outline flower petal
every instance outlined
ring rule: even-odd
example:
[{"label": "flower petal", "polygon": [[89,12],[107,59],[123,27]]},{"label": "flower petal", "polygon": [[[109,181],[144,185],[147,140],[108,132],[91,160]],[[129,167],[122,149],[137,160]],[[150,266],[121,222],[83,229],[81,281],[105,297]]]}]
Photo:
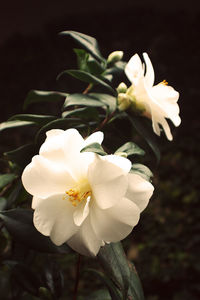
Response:
[{"label": "flower petal", "polygon": [[64,193],[66,189],[67,189],[74,185],[74,181],[70,174],[64,169],[60,168],[58,165],[49,163],[49,161],[42,156],[38,155],[33,157],[32,161],[24,170],[22,176],[22,181],[25,188],[29,193],[33,195],[38,197],[45,198],[51,195],[58,193]]},{"label": "flower petal", "polygon": [[134,226],[138,223],[139,219],[140,211],[137,205],[133,202],[126,198],[122,198],[117,204],[108,209],[101,210],[99,207],[94,205],[91,210],[90,219],[91,217],[91,223],[95,232],[99,239],[110,242],[116,242],[126,237],[132,230]]},{"label": "flower petal", "polygon": [[70,238],[77,230],[78,228],[73,221],[73,213],[75,208],[65,199],[63,201],[63,194],[57,194],[44,199],[38,203],[35,209],[33,222],[37,230],[43,234],[50,237],[54,244],[60,245]]},{"label": "flower petal", "polygon": [[125,173],[128,173],[130,170],[132,166],[132,164],[130,160],[126,158],[118,156],[119,155],[107,155],[103,157],[102,158],[102,159],[107,161],[119,167],[124,170]]},{"label": "flower petal", "polygon": [[128,174],[128,188],[126,193],[126,197],[129,199],[139,207],[141,213],[144,209],[145,209],[148,204],[149,200],[153,193],[154,188],[152,184],[144,179],[140,176],[137,174],[132,173]]},{"label": "flower petal", "polygon": [[99,132],[96,132],[92,134],[88,137],[85,139],[84,143],[84,147],[92,143],[97,143],[101,144],[103,140],[104,136],[103,132],[97,131]]},{"label": "flower petal", "polygon": [[153,86],[155,77],[154,72],[154,70],[150,59],[147,53],[143,53],[144,61],[145,59],[146,69],[145,80],[146,84],[149,88]]},{"label": "flower petal", "polygon": [[82,201],[78,206],[74,212],[73,216],[74,220],[74,223],[78,226],[80,226],[84,221],[87,217],[89,213],[89,209],[90,197],[89,196],[87,200],[85,204],[85,201]]},{"label": "flower petal", "polygon": [[140,57],[139,58],[138,54],[135,54],[129,61],[126,66],[125,69],[125,73],[129,80],[135,85],[137,85],[138,79],[144,75],[144,71]]},{"label": "flower petal", "polygon": [[124,195],[126,191],[128,183],[126,174],[123,169],[108,161],[103,158],[97,156],[97,159],[89,166],[88,173],[88,178],[92,191],[92,197],[103,210],[110,207],[117,203]]},{"label": "flower petal", "polygon": [[100,248],[100,247],[104,245],[104,243],[102,240],[98,239],[91,226],[89,218],[87,218],[79,229],[77,233],[68,240],[67,243],[70,247],[79,253],[83,255],[90,256],[96,256]]}]

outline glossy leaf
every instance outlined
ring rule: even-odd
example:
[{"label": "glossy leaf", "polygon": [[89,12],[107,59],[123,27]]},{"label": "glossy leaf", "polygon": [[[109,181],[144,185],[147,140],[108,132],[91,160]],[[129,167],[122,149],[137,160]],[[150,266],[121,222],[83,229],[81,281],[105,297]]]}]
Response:
[{"label": "glossy leaf", "polygon": [[93,97],[104,103],[108,106],[109,110],[109,113],[113,113],[116,109],[117,105],[117,101],[116,97],[113,96],[108,94],[100,93],[91,93],[89,94],[92,98]]},{"label": "glossy leaf", "polygon": [[17,208],[12,210],[4,211],[0,211],[0,217],[3,221],[4,225],[9,232],[13,237],[14,239],[30,248],[41,252],[56,253],[67,253],[69,248],[65,245],[58,247],[51,242],[50,238],[43,235],[39,233],[36,229],[33,224],[33,211],[28,209],[23,209]]},{"label": "glossy leaf", "polygon": [[67,97],[64,104],[64,108],[67,107],[74,105],[86,106],[99,107],[105,106],[105,104],[99,100],[95,98],[91,95],[90,94],[82,95],[84,94],[80,94],[76,93],[78,94],[72,94]]},{"label": "glossy leaf", "polygon": [[35,153],[35,146],[32,144],[26,144],[14,150],[7,152],[4,153],[4,154],[7,158],[9,160],[13,162],[18,165],[21,169],[25,167],[30,161],[32,157]]},{"label": "glossy leaf", "polygon": [[130,172],[135,173],[139,175],[145,179],[145,180],[150,181],[150,180],[153,176],[153,175],[149,168],[142,164],[136,163],[134,164],[133,164]]},{"label": "glossy leaf", "polygon": [[9,121],[18,120],[23,121],[27,121],[34,122],[36,124],[41,126],[47,123],[56,119],[56,117],[54,116],[46,115],[42,115],[26,114],[17,114],[19,115],[15,115],[10,118],[9,117]]},{"label": "glossy leaf", "polygon": [[11,174],[6,174],[0,175],[0,190],[6,186],[13,181],[16,177],[16,176],[17,175],[13,174],[9,173]]},{"label": "glossy leaf", "polygon": [[77,117],[81,119],[86,121],[95,120],[99,120],[99,114],[97,110],[93,107],[82,107],[84,108],[79,108],[72,110],[68,111],[64,111],[62,114],[62,117],[65,118],[73,116],[73,117]]},{"label": "glossy leaf", "polygon": [[103,289],[99,290],[98,290],[94,292],[85,299],[86,300],[112,300],[112,299],[108,291],[109,290]]},{"label": "glossy leaf", "polygon": [[79,32],[73,31],[64,31],[60,33],[60,34],[64,36],[70,36],[80,45],[93,56],[98,60],[104,62],[105,62],[105,60],[102,56],[100,52],[98,44],[96,39],[90,36],[83,34]]},{"label": "glossy leaf", "polygon": [[57,79],[58,79],[65,74],[68,74],[75,78],[87,83],[98,85],[99,85],[113,94],[115,94],[115,92],[111,86],[101,79],[90,73],[85,71],[79,70],[67,70],[58,75]]},{"label": "glossy leaf", "polygon": [[97,143],[92,143],[83,148],[80,152],[92,152],[98,154],[102,156],[107,155],[107,153],[106,153],[101,145]]},{"label": "glossy leaf", "polygon": [[116,154],[121,153],[125,153],[127,157],[131,155],[143,155],[145,154],[144,150],[142,150],[139,146],[132,142],[128,142],[124,144],[124,145],[117,149],[118,150],[114,153]]},{"label": "glossy leaf", "polygon": [[0,131],[1,131],[14,128],[18,127],[22,127],[27,126],[35,125],[35,123],[30,121],[24,121],[16,120],[12,120],[14,121],[9,121],[1,123],[0,126]]},{"label": "glossy leaf", "polygon": [[30,104],[44,102],[57,102],[65,99],[68,94],[67,93],[63,93],[55,91],[45,91],[35,90],[31,90],[28,94],[24,102],[24,104],[23,108],[26,109]]},{"label": "glossy leaf", "polygon": [[160,158],[160,152],[155,139],[155,135],[153,134],[152,127],[150,130],[147,123],[145,119],[141,117],[137,117],[135,116],[133,117],[129,115],[127,115],[129,120],[134,128],[135,128],[138,132],[146,141],[150,147],[153,151],[157,159],[157,162],[159,162]]},{"label": "glossy leaf", "polygon": [[103,273],[93,269],[87,269],[84,271],[90,272],[94,275],[95,275],[105,284],[108,289],[112,300],[122,300],[119,290],[117,289],[115,285],[109,277],[103,274]]}]

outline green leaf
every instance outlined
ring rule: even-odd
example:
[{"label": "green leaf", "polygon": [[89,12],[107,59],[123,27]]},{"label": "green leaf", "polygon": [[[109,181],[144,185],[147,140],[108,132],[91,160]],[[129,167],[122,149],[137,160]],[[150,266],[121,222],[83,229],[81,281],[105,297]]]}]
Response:
[{"label": "green leaf", "polygon": [[80,151],[81,153],[84,152],[92,152],[98,154],[102,156],[107,155],[107,154],[104,150],[102,146],[98,143],[92,143],[90,144],[85,147]]},{"label": "green leaf", "polygon": [[144,150],[143,150],[138,146],[134,143],[132,142],[128,142],[126,143],[122,146],[115,151],[117,152],[113,153],[117,155],[119,153],[125,153],[127,157],[134,154],[135,155],[143,155],[145,154]]},{"label": "green leaf", "polygon": [[73,49],[76,54],[77,58],[77,62],[78,66],[79,69],[84,71],[88,71],[87,62],[89,57],[89,53],[88,53],[83,49]]},{"label": "green leaf", "polygon": [[6,198],[2,197],[0,197],[0,210],[4,210],[6,206],[7,201]]},{"label": "green leaf", "polygon": [[68,74],[75,78],[87,83],[99,85],[104,88],[106,89],[113,94],[115,94],[115,92],[111,86],[104,81],[93,75],[85,71],[79,70],[67,70],[65,71],[64,71],[58,75],[57,79],[59,79],[62,75],[67,74]]},{"label": "green leaf", "polygon": [[62,293],[63,283],[63,276],[61,271],[55,261],[48,260],[46,264],[45,273],[45,281],[46,285],[51,292],[55,297],[58,300]]},{"label": "green leaf", "polygon": [[108,106],[109,110],[109,113],[113,113],[116,109],[117,105],[117,101],[116,97],[112,96],[108,94],[100,93],[89,93],[91,94],[87,94],[90,95],[92,97],[93,97],[104,103]]},{"label": "green leaf", "polygon": [[134,300],[145,300],[143,291],[141,283],[139,278],[135,267],[133,263],[129,262],[130,276],[130,286],[128,291],[128,295],[133,297]]},{"label": "green leaf", "polygon": [[39,233],[36,229],[33,224],[33,211],[28,209],[24,209],[16,208],[18,209],[13,209],[6,211],[0,211],[0,217],[3,221],[4,225],[8,231],[13,237],[14,239],[30,248],[41,252],[54,253],[66,253],[69,251],[67,245],[60,246],[58,247],[51,242],[50,238],[47,237]]},{"label": "green leaf", "polygon": [[41,115],[25,114],[17,114],[19,115],[15,115],[10,118],[9,117],[9,121],[17,120],[24,121],[29,121],[41,126],[47,123],[48,122],[55,120],[56,118],[55,116],[45,115]]},{"label": "green leaf", "polygon": [[0,126],[0,131],[2,131],[8,129],[19,127],[21,127],[35,125],[35,123],[30,121],[24,121],[16,120],[12,120],[14,121],[9,121],[1,123]]},{"label": "green leaf", "polygon": [[88,72],[94,75],[98,75],[102,74],[105,70],[105,68],[95,59],[88,53],[85,50],[81,49],[74,49],[74,53],[75,52],[77,56],[77,60],[78,66],[80,70]]},{"label": "green leaf", "polygon": [[97,256],[99,260],[99,261],[106,273],[109,278],[111,278],[122,292],[123,296],[123,299],[127,299],[127,295],[130,283],[130,271],[126,257],[122,246],[120,242],[118,243],[112,243],[108,244],[101,248]]},{"label": "green leaf", "polygon": [[99,50],[98,44],[96,39],[90,36],[83,34],[79,32],[73,31],[64,31],[59,34],[66,36],[71,36],[74,40],[78,42],[79,46],[80,45],[93,56],[98,60],[104,62],[105,64],[105,60],[102,56]]},{"label": "green leaf", "polygon": [[75,110],[66,111],[62,113],[62,117],[65,118],[73,116],[73,117],[77,117],[86,121],[95,120],[99,121],[99,114],[97,110],[93,107],[82,107],[84,108],[73,109]]},{"label": "green leaf", "polygon": [[30,161],[32,157],[35,153],[35,146],[32,144],[26,144],[14,150],[7,152],[4,153],[4,154],[8,159],[9,160],[13,162],[18,165],[21,169],[25,167]]},{"label": "green leaf", "polygon": [[85,271],[93,273],[95,275],[100,278],[101,281],[105,284],[108,289],[112,300],[122,300],[120,293],[112,281],[113,280],[110,280],[108,276],[104,275],[103,273],[93,269],[86,269]]},{"label": "green leaf", "polygon": [[35,90],[31,90],[28,94],[25,100],[23,108],[26,109],[29,105],[33,103],[48,102],[57,102],[65,99],[68,94],[67,93],[63,93],[55,91],[45,91]]},{"label": "green leaf", "polygon": [[108,291],[109,290],[104,289],[100,289],[100,290],[94,292],[85,299],[86,300],[112,300],[112,299]]},{"label": "green leaf", "polygon": [[90,106],[95,107],[100,107],[105,106],[105,104],[99,100],[95,98],[89,94],[86,94],[86,95],[75,93],[77,94],[72,94],[67,97],[64,104],[64,108],[67,107],[74,105]]},{"label": "green leaf", "polygon": [[33,295],[37,296],[38,294],[38,290],[41,284],[39,279],[36,275],[30,268],[30,267],[22,263],[19,263],[15,264],[12,270],[11,275],[17,284],[24,290]]},{"label": "green leaf", "polygon": [[0,175],[0,189],[4,188],[6,186],[13,181],[16,177],[16,175],[14,174],[2,174],[4,175]]},{"label": "green leaf", "polygon": [[139,175],[143,178],[148,181],[150,181],[150,180],[153,176],[153,175],[149,168],[142,164],[136,163],[134,164],[133,164],[131,169],[130,171],[131,173],[135,173]]},{"label": "green leaf", "polygon": [[147,124],[145,119],[140,117],[136,117],[136,116],[133,117],[127,114],[128,118],[132,125],[138,132],[146,141],[150,147],[153,151],[157,159],[157,162],[161,161],[160,160],[160,152],[155,139],[155,136],[152,131],[152,127],[150,130]]}]

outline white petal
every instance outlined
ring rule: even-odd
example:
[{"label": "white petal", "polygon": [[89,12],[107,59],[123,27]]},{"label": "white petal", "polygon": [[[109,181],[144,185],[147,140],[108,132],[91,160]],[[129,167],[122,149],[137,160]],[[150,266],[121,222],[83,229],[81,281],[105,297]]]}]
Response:
[{"label": "white petal", "polygon": [[88,172],[88,178],[92,191],[92,197],[97,203],[100,207],[104,209],[108,208],[112,206],[120,200],[124,195],[126,191],[128,183],[128,180],[123,169],[110,162],[105,160],[105,158],[98,157],[89,167]]},{"label": "white petal", "polygon": [[130,170],[132,166],[132,164],[130,160],[126,158],[118,156],[119,155],[107,155],[103,157],[102,158],[102,159],[107,161],[119,167],[123,170],[124,170],[125,173],[128,173]]},{"label": "white petal", "polygon": [[98,237],[103,240],[110,242],[116,242],[125,238],[132,230],[134,226],[138,223],[139,219],[140,211],[138,207],[135,203],[131,201],[126,198],[122,198],[117,204],[112,207],[108,209],[102,210],[94,205],[91,210],[90,216],[92,225],[95,232]]},{"label": "white petal", "polygon": [[79,229],[77,233],[68,240],[67,244],[73,249],[79,253],[83,255],[90,256],[96,256],[100,248],[104,244],[102,240],[98,239],[91,226],[89,218],[87,218]]},{"label": "white petal", "polygon": [[84,147],[88,145],[93,143],[97,143],[101,144],[103,140],[104,136],[103,132],[97,131],[99,132],[96,132],[92,134],[88,137],[85,139],[84,143]]},{"label": "white petal", "polygon": [[177,103],[179,97],[179,93],[173,89],[173,87],[165,85],[161,83],[152,88],[151,90],[151,94],[152,96],[155,100],[157,104],[163,112],[163,115],[167,118],[171,119],[175,126],[179,126],[181,122],[181,120],[179,116],[179,107]]},{"label": "white petal", "polygon": [[49,236],[56,245],[60,245],[68,239],[77,231],[78,227],[74,224],[73,220],[73,216],[74,208],[67,200],[63,200],[63,194],[58,194],[45,199],[44,199],[37,205],[34,213],[34,217],[33,221],[36,228],[40,232],[44,235]]},{"label": "white petal", "polygon": [[127,191],[126,196],[126,197],[132,201],[139,207],[141,213],[144,209],[145,209],[148,204],[149,200],[153,193],[154,188],[152,184],[144,179],[140,176],[136,174],[131,173],[129,174],[128,175],[128,182],[129,182]]},{"label": "white petal", "polygon": [[36,207],[40,202],[41,201],[45,198],[41,198],[34,196],[33,195],[32,202],[32,206],[31,204],[32,209],[35,209]]},{"label": "white petal", "polygon": [[130,81],[131,82],[136,85],[137,85],[138,79],[144,75],[144,72],[141,60],[137,53],[129,60],[125,68],[126,77],[127,76]]},{"label": "white petal", "polygon": [[54,164],[52,164],[46,159],[39,155],[33,157],[32,161],[24,170],[22,176],[22,182],[26,190],[31,194],[35,196],[43,198],[58,193],[63,193],[69,188],[74,185],[74,181],[68,172]]},{"label": "white petal", "polygon": [[154,70],[150,59],[149,58],[148,54],[147,53],[143,53],[143,56],[145,61],[146,67],[146,71],[145,78],[146,84],[149,88],[153,86],[155,77],[154,72]]},{"label": "white petal", "polygon": [[85,201],[82,201],[78,206],[74,212],[73,216],[74,220],[74,223],[78,226],[80,226],[84,221],[87,217],[89,213],[89,209],[90,197],[89,196],[87,200],[85,204]]}]

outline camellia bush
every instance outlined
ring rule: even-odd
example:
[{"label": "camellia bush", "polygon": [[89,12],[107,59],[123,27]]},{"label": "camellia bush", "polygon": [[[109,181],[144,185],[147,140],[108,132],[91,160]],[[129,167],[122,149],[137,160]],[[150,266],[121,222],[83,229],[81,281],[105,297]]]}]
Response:
[{"label": "camellia bush", "polygon": [[[71,76],[76,80],[82,81],[85,85],[84,89],[75,93],[56,91],[31,90],[24,101],[24,111],[32,106],[40,108],[45,101],[60,108],[59,114],[19,114],[0,124],[0,131],[23,130],[25,143],[18,148],[4,153],[2,160],[5,166],[6,173],[0,175],[1,196],[0,200],[1,240],[1,263],[5,281],[3,299],[60,299],[143,300],[144,295],[138,275],[133,263],[127,260],[121,241],[130,234],[139,221],[140,215],[151,200],[154,189],[152,182],[153,174],[145,164],[159,163],[160,153],[156,138],[164,133],[169,141],[173,139],[167,119],[171,120],[176,127],[180,125],[178,101],[179,93],[164,80],[154,86],[154,69],[147,53],[143,54],[143,63],[137,53],[133,55],[127,63],[123,61],[123,51],[114,51],[105,58],[101,55],[96,38],[74,31],[65,31],[60,34],[65,38],[71,37],[81,47],[74,49],[77,59],[77,68],[63,71],[57,79]],[[86,295],[80,293],[81,279],[86,273],[90,286]],[[92,263],[81,272],[81,258],[86,257]],[[73,273],[73,280],[66,276],[66,272]],[[146,153],[150,153],[150,161],[145,160]],[[93,279],[97,278],[97,284],[92,288]]]}]

